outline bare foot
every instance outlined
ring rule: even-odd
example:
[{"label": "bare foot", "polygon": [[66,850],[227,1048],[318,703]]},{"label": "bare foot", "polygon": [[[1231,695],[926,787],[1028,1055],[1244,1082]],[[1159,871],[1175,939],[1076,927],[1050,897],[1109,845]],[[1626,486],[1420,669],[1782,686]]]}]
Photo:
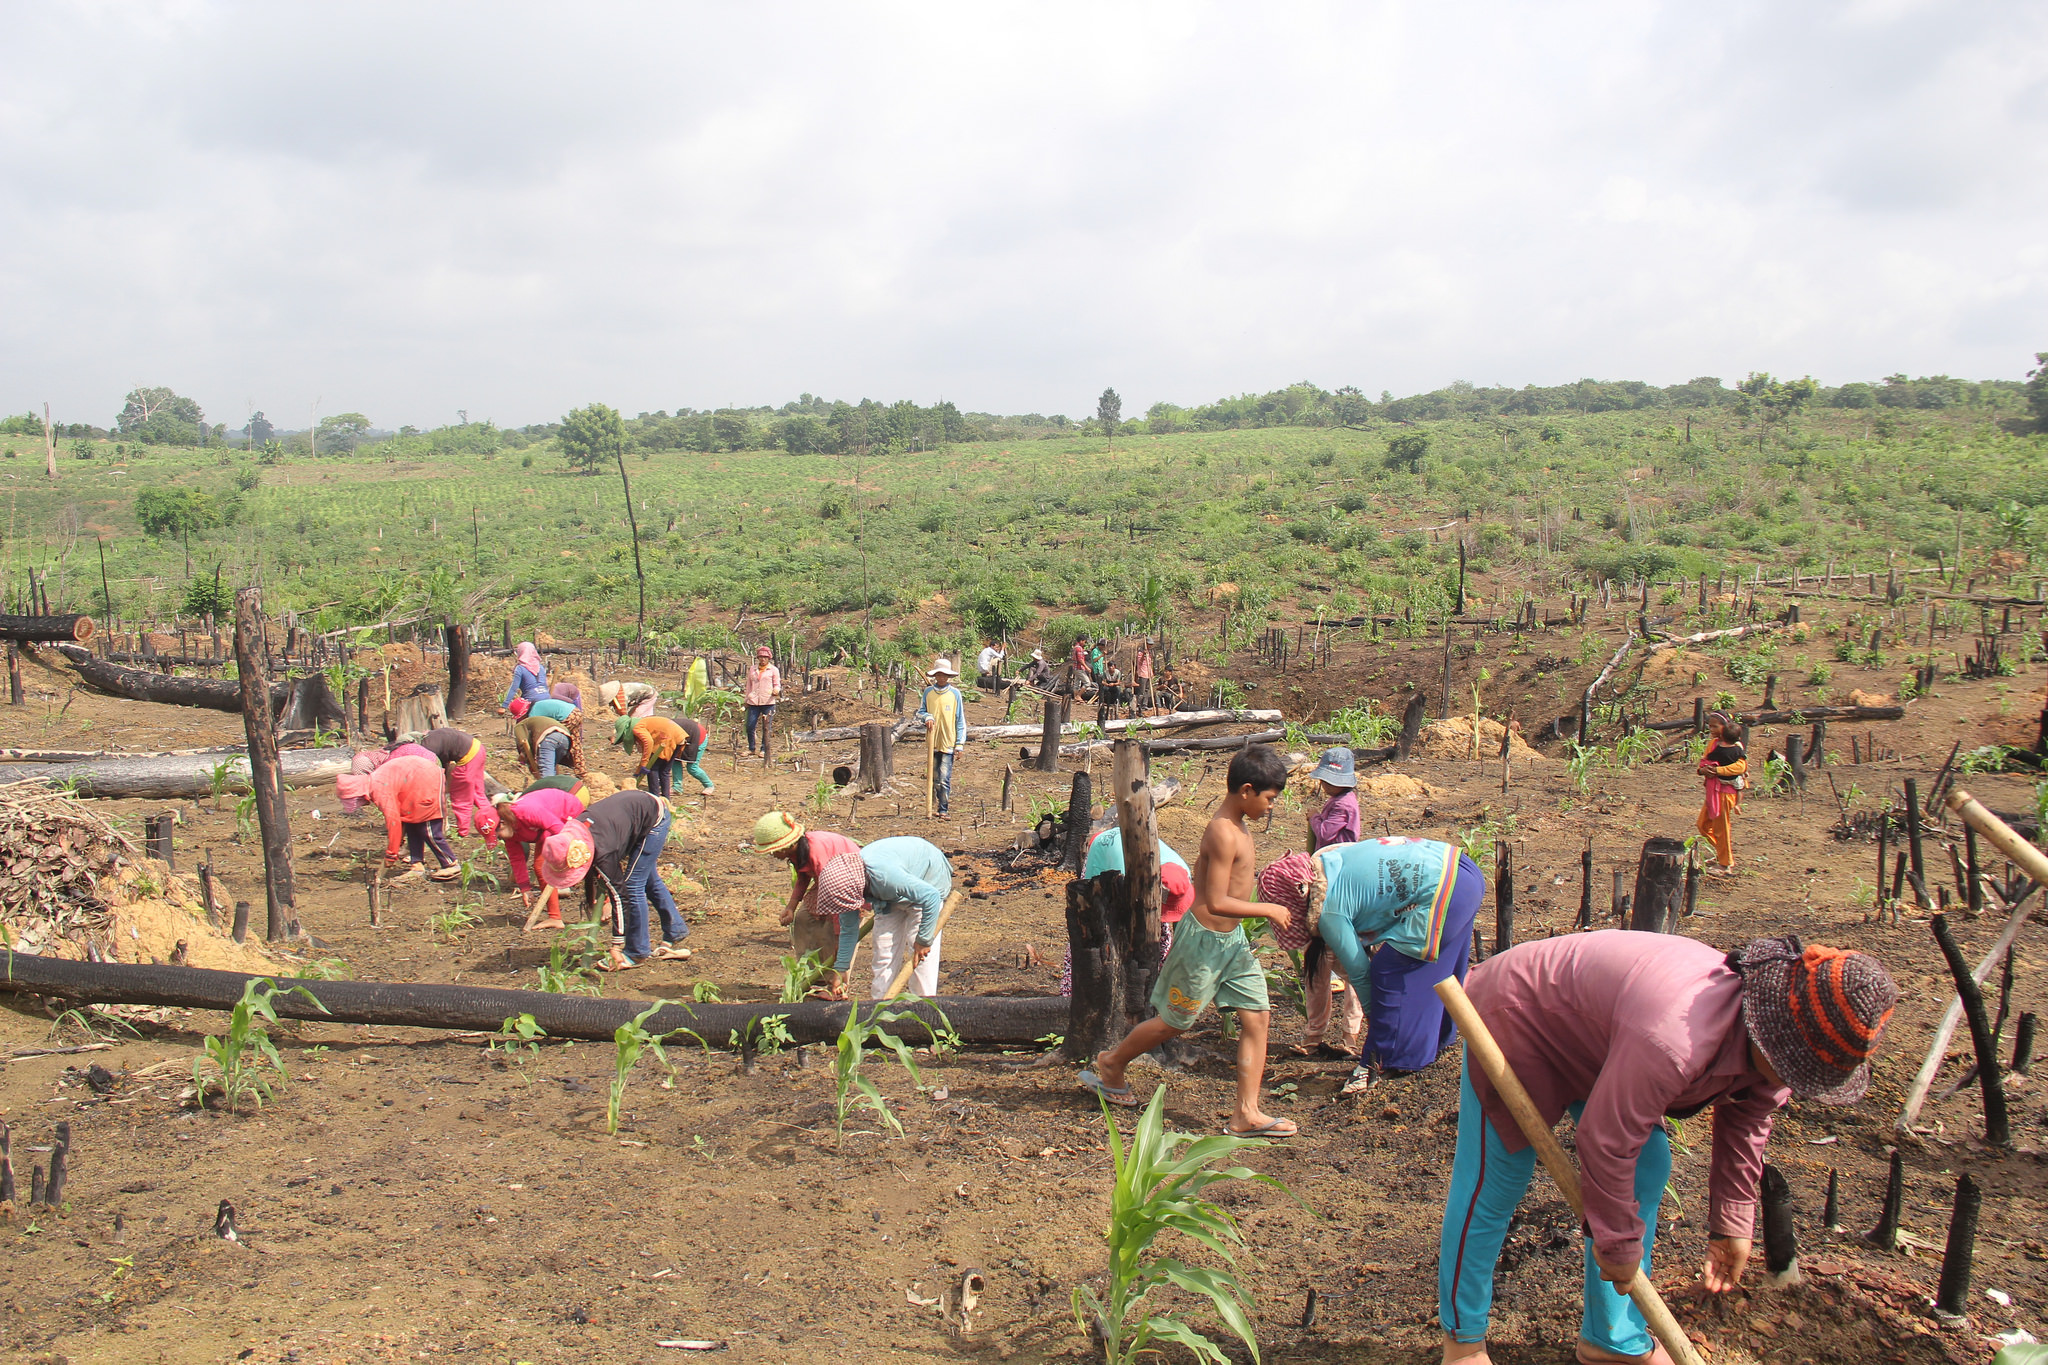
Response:
[{"label": "bare foot", "polygon": [[1126,1069],[1125,1064],[1108,1061],[1110,1053],[1105,1052],[1095,1055],[1095,1069],[1097,1077],[1109,1088],[1121,1090],[1127,1086]]},{"label": "bare foot", "polygon": [[1490,1357],[1485,1342],[1462,1343],[1445,1334],[1442,1360],[1448,1365],[1490,1365]]},{"label": "bare foot", "polygon": [[1580,1337],[1577,1343],[1576,1360],[1582,1365],[1676,1365],[1672,1358],[1660,1344],[1654,1344],[1650,1352],[1643,1355],[1623,1355],[1608,1351]]}]

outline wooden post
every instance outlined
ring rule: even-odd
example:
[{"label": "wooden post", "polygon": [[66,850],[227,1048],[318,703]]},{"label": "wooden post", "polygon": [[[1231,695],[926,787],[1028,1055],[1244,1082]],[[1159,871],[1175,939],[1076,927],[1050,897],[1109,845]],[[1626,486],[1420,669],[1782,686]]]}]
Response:
[{"label": "wooden post", "polygon": [[165,813],[145,816],[145,846],[149,856],[163,861],[173,871],[173,831],[176,821],[175,814]]},{"label": "wooden post", "polygon": [[1160,959],[1162,895],[1156,814],[1149,779],[1149,759],[1141,741],[1125,739],[1114,745],[1111,774],[1112,791],[1124,855],[1127,937],[1125,1005],[1129,1024],[1135,1026],[1149,1009],[1149,998]]},{"label": "wooden post", "polygon": [[461,720],[466,709],[471,648],[467,624],[445,624],[444,631],[447,655],[448,689],[446,708],[448,717],[453,720]]},{"label": "wooden post", "polygon": [[1683,902],[1685,848],[1680,840],[1655,836],[1644,843],[1640,856],[1629,927],[1634,931],[1673,933]]},{"label": "wooden post", "polygon": [[246,588],[236,592],[234,641],[252,784],[264,850],[267,909],[266,938],[272,941],[295,934],[295,889],[288,818],[279,771],[275,721],[272,713],[267,656],[262,644],[260,589]]},{"label": "wooden post", "polygon": [[1063,828],[1064,846],[1062,866],[1076,875],[1083,869],[1092,826],[1092,796],[1090,775],[1086,769],[1074,774]]},{"label": "wooden post", "polygon": [[24,689],[19,655],[16,646],[9,642],[7,649],[9,700],[11,705],[19,706],[24,704]]},{"label": "wooden post", "polygon": [[926,729],[927,770],[926,774],[927,818],[931,818],[935,813],[935,798],[937,778],[937,729],[935,721],[927,721]]},{"label": "wooden post", "polygon": [[1921,908],[1930,908],[1925,891],[1921,821],[1921,810],[1917,778],[1908,778],[1904,781],[1909,860],[1909,868]]},{"label": "wooden post", "polygon": [[1060,737],[1060,703],[1055,699],[1048,699],[1044,705],[1040,748],[1035,763],[1036,770],[1046,772],[1056,772],[1058,768],[1058,756]]},{"label": "wooden post", "polygon": [[1408,758],[1419,735],[1425,713],[1425,703],[1420,691],[1412,695],[1404,709],[1401,732],[1397,740],[1395,757],[1398,762]]},{"label": "wooden post", "polygon": [[1496,926],[1493,953],[1497,955],[1514,945],[1514,877],[1512,844],[1505,840],[1497,840],[1496,845],[1495,876],[1496,906]]},{"label": "wooden post", "polygon": [[886,720],[863,723],[860,729],[860,745],[859,766],[861,791],[879,794],[893,778],[893,749],[892,724]]}]

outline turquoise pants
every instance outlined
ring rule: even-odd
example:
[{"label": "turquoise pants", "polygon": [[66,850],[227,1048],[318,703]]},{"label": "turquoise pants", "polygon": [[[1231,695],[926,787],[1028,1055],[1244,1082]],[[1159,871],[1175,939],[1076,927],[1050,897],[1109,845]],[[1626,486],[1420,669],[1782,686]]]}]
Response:
[{"label": "turquoise pants", "polygon": [[[1494,1273],[1511,1218],[1527,1190],[1537,1159],[1533,1146],[1509,1154],[1481,1109],[1471,1082],[1468,1056],[1462,1082],[1457,1143],[1442,1228],[1439,1273],[1439,1315],[1442,1328],[1460,1343],[1484,1342],[1493,1295]],[[1655,1343],[1631,1299],[1602,1279],[1588,1238],[1584,1251],[1585,1281],[1581,1336],[1596,1347],[1615,1354],[1640,1355],[1649,1352]],[[1648,1274],[1661,1197],[1670,1179],[1673,1157],[1661,1123],[1645,1140],[1636,1162],[1635,1193],[1645,1227],[1643,1269]],[[1584,1105],[1576,1103],[1568,1108],[1576,1120]]]}]

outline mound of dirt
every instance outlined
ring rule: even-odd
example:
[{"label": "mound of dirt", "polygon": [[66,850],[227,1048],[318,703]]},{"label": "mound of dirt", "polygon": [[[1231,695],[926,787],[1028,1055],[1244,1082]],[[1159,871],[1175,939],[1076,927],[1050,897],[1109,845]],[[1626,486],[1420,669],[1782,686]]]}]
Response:
[{"label": "mound of dirt", "polygon": [[1868,692],[1862,689],[1852,689],[1848,695],[1849,704],[1866,707],[1880,707],[1892,705],[1894,700],[1890,695]]},{"label": "mound of dirt", "polygon": [[[1455,716],[1425,725],[1418,738],[1417,747],[1425,756],[1443,759],[1473,758],[1474,754],[1473,722],[1470,716]],[[1499,755],[1504,728],[1500,722],[1482,717],[1479,722],[1478,755],[1483,759],[1492,759]],[[1510,754],[1515,763],[1547,761],[1544,756],[1526,744],[1517,730],[1511,742]]]},{"label": "mound of dirt", "polygon": [[[102,894],[113,912],[100,950],[107,960],[145,964],[178,960],[178,948],[183,945],[182,963],[194,967],[274,975],[282,968],[256,943],[236,943],[229,932],[209,925],[194,878],[171,873],[162,861],[146,858],[125,866],[101,884]],[[77,951],[57,951],[53,956],[84,958],[83,945],[65,945]]]},{"label": "mound of dirt", "polygon": [[617,781],[601,770],[591,769],[585,774],[584,781],[591,804],[615,794],[621,789]]},{"label": "mound of dirt", "polygon": [[1644,668],[1644,677],[1663,679],[1681,679],[1689,684],[1694,672],[1709,670],[1711,661],[1705,656],[1683,648],[1657,651],[1649,656]]},{"label": "mound of dirt", "polygon": [[1357,789],[1358,795],[1384,801],[1396,801],[1425,799],[1432,795],[1432,789],[1417,779],[1401,773],[1387,773],[1360,780]]}]

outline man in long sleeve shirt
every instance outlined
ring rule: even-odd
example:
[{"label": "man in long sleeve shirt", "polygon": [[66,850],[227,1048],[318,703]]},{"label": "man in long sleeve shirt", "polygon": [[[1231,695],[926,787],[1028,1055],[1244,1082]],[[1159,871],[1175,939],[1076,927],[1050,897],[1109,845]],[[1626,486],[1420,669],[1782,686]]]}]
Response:
[{"label": "man in long sleeve shirt", "polygon": [[936,814],[940,819],[948,818],[951,781],[956,755],[966,748],[967,728],[963,696],[954,684],[956,676],[949,661],[941,657],[927,675],[931,682],[924,691],[916,716],[930,728],[930,750],[933,766],[931,777]]},{"label": "man in long sleeve shirt", "polygon": [[[1707,1218],[1710,1247],[1703,1280],[1712,1293],[1736,1288],[1748,1257],[1761,1171],[1773,1115],[1796,1084],[1802,1096],[1839,1104],[1859,1098],[1897,992],[1874,958],[1825,948],[1803,949],[1796,938],[1757,941],[1732,955],[1680,936],[1611,930],[1529,942],[1490,959],[1472,971],[1466,990],[1546,1123],[1573,1113],[1587,1232],[1585,1308],[1579,1353],[1581,1362],[1645,1358],[1655,1345],[1625,1292],[1635,1273],[1648,1268],[1657,1211],[1672,1165],[1664,1121],[1715,1108]],[[1467,1065],[1461,1100],[1458,1142],[1443,1225],[1439,1288],[1446,1361],[1483,1360],[1493,1271],[1509,1221],[1533,1173],[1534,1151],[1487,1079]]]}]

